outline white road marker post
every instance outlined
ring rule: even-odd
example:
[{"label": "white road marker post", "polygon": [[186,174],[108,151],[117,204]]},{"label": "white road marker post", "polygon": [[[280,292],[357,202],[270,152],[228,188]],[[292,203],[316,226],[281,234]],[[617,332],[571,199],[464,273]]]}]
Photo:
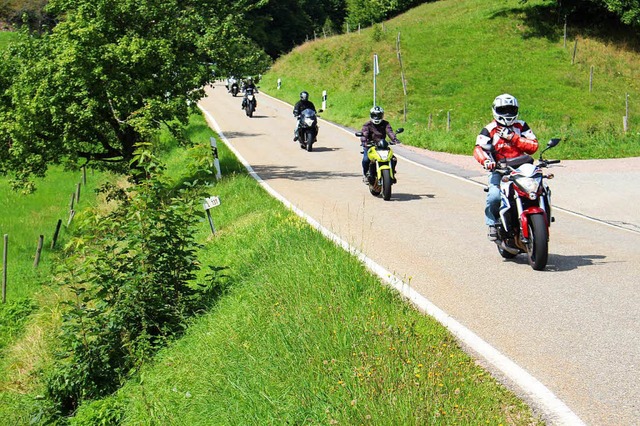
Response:
[{"label": "white road marker post", "polygon": [[221,170],[218,156],[218,152],[216,140],[214,137],[210,137],[210,142],[214,158],[214,164],[216,171],[216,180],[220,180],[221,178]]},{"label": "white road marker post", "polygon": [[281,78],[278,78],[277,81],[277,89],[280,90],[281,88],[281,82],[282,84]]},{"label": "white road marker post", "polygon": [[210,210],[211,208],[219,206],[221,204],[220,201],[219,197],[215,196],[210,197],[206,198],[205,199],[203,203],[203,208],[205,209],[206,213],[212,232],[213,236],[216,233],[214,224],[211,215]]},{"label": "white road marker post", "polygon": [[322,109],[325,110],[327,109],[327,91],[325,90],[323,90],[322,95]]}]

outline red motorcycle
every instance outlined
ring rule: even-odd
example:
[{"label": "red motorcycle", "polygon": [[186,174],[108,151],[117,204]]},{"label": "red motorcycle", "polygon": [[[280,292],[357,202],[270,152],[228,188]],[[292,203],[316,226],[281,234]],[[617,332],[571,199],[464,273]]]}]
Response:
[{"label": "red motorcycle", "polygon": [[545,151],[558,145],[561,139],[551,139],[546,147],[540,154],[538,162],[535,166],[533,156],[525,155],[497,162],[496,172],[503,174],[500,185],[501,197],[500,222],[496,227],[499,235],[496,242],[500,255],[506,259],[510,259],[521,253],[526,253],[531,267],[535,270],[542,270],[546,267],[548,256],[549,226],[554,219],[551,213],[551,205],[550,200],[551,192],[545,180],[554,178],[553,174],[544,175],[542,169],[552,164],[560,163],[560,160],[545,160],[542,155]]}]

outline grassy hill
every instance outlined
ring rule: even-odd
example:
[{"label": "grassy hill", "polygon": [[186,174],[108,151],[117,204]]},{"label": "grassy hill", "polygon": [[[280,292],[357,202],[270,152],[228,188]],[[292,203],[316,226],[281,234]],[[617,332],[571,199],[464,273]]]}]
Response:
[{"label": "grassy hill", "polygon": [[[264,91],[293,103],[301,90],[308,90],[314,102],[320,104],[322,90],[328,91],[328,108],[323,117],[358,129],[367,118],[372,102],[372,54],[379,55],[380,73],[377,78],[377,103],[384,107],[394,128],[402,126],[408,130],[402,138],[405,143],[436,150],[470,154],[479,130],[492,119],[491,104],[494,97],[507,91],[520,100],[521,119],[527,120],[542,143],[552,137],[561,137],[566,140],[554,153],[564,158],[602,158],[640,155],[640,83],[636,77],[640,72],[639,41],[622,30],[601,31],[568,22],[566,48],[564,41],[564,17],[557,16],[550,2],[534,0],[524,4],[516,0],[445,0],[422,5],[381,25],[339,36],[308,42],[277,61],[260,83]],[[396,50],[398,38],[408,89],[406,124],[400,65]],[[629,132],[623,133],[626,94],[629,94]],[[276,91],[276,80],[282,78],[282,88]],[[593,65],[593,84],[590,92],[590,72]],[[446,130],[448,113],[450,117],[450,131]],[[575,62],[572,54],[577,39]]]}]

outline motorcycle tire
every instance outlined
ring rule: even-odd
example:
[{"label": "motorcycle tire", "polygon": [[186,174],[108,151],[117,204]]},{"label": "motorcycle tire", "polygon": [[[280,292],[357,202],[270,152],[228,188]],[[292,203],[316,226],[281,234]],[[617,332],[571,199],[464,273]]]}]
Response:
[{"label": "motorcycle tire", "polygon": [[526,246],[529,264],[535,270],[544,270],[548,260],[548,228],[544,216],[541,214],[534,214],[529,217],[528,225],[529,227],[529,241]]},{"label": "motorcycle tire", "polygon": [[306,132],[305,133],[305,143],[306,149],[308,152],[312,152],[313,138],[313,132],[309,131],[308,131]]},{"label": "motorcycle tire", "polygon": [[383,199],[386,201],[390,200],[392,191],[391,192],[392,181],[391,177],[391,173],[389,169],[386,169],[382,170],[382,191]]},{"label": "motorcycle tire", "polygon": [[251,118],[252,118],[253,114],[253,107],[252,105],[248,105],[246,108],[246,115]]}]

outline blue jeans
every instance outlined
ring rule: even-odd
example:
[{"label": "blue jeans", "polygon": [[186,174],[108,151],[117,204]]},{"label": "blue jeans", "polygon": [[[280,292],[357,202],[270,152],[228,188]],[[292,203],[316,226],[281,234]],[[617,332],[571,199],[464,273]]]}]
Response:
[{"label": "blue jeans", "polygon": [[489,177],[489,190],[486,197],[485,218],[486,225],[492,226],[500,222],[499,215],[501,200],[501,195],[499,186],[502,175],[496,172],[492,172]]}]

